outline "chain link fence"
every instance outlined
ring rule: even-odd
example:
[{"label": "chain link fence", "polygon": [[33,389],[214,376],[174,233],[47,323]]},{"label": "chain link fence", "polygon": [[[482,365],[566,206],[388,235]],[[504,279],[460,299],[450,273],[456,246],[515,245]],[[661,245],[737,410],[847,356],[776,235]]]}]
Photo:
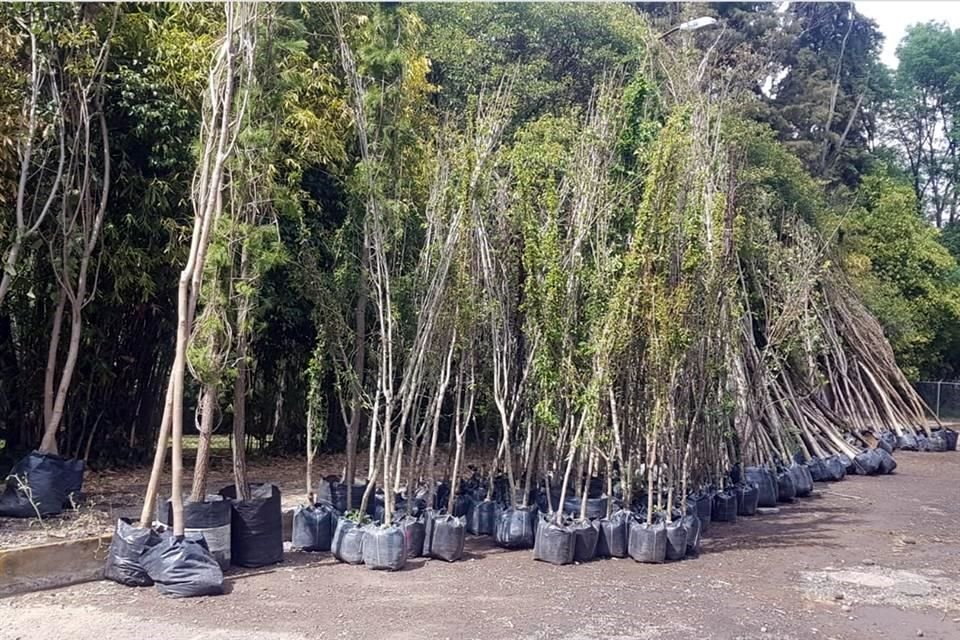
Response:
[{"label": "chain link fence", "polygon": [[960,421],[960,381],[921,381],[914,384],[916,390],[940,420]]}]

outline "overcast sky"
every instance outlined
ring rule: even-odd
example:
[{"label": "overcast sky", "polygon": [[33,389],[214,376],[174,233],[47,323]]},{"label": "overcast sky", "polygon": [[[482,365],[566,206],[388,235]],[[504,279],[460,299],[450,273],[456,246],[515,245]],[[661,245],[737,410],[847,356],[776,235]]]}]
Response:
[{"label": "overcast sky", "polygon": [[960,1],[950,0],[929,1],[925,0],[858,0],[855,5],[861,13],[875,20],[886,38],[881,58],[888,66],[895,67],[897,63],[895,51],[908,26],[920,22],[927,22],[932,20],[946,22],[954,29],[960,28]]}]

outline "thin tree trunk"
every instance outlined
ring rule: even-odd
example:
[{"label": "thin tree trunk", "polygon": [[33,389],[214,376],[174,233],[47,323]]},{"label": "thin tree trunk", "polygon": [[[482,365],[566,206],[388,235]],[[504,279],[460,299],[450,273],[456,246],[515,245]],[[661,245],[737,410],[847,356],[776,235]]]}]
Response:
[{"label": "thin tree trunk", "polygon": [[[242,500],[250,500],[250,492],[248,482],[246,456],[246,399],[247,391],[246,338],[244,334],[240,339],[240,347],[238,351],[238,357],[237,376],[234,384],[232,449],[234,481],[238,498]],[[310,446],[308,443],[308,492],[310,485],[309,478],[312,456],[309,451]],[[308,439],[312,435],[308,425]]]},{"label": "thin tree trunk", "polygon": [[[306,467],[305,480],[306,488],[305,493],[307,497],[308,504],[313,504],[315,501],[315,495],[313,491],[313,481],[312,474],[315,452],[313,441],[314,420],[313,411],[313,405],[308,400],[307,414],[306,418],[307,422],[306,445]],[[351,489],[348,488],[348,494]]]},{"label": "thin tree trunk", "polygon": [[64,316],[66,303],[66,296],[61,288],[58,297],[58,303],[54,314],[53,325],[50,337],[44,384],[44,401],[43,405],[44,413],[44,424],[51,424],[54,401],[54,385],[59,344],[62,331],[62,321]]},{"label": "thin tree trunk", "polygon": [[217,410],[219,389],[215,383],[211,383],[204,386],[201,401],[201,414],[198,427],[199,435],[190,501],[194,502],[201,502],[205,500],[207,493],[207,482],[209,467],[210,445],[213,428],[213,421]]}]

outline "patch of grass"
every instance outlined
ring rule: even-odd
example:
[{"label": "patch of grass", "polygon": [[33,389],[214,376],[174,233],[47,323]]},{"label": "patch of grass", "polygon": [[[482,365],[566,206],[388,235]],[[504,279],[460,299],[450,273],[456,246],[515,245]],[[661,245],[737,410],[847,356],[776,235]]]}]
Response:
[{"label": "patch of grass", "polygon": [[[211,444],[210,442],[211,451],[225,451],[229,452],[231,448],[230,435],[219,434],[211,435]],[[199,435],[183,435],[183,451],[196,451],[199,443]]]}]

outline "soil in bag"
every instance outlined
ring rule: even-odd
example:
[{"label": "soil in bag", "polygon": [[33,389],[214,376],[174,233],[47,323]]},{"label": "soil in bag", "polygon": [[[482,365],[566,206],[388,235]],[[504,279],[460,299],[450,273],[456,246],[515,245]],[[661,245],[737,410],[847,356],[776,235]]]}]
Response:
[{"label": "soil in bag", "polygon": [[759,496],[759,490],[757,486],[751,483],[751,484],[737,486],[735,490],[737,497],[737,512],[738,516],[751,516],[755,515],[758,504]]},{"label": "soil in bag", "polygon": [[[607,497],[601,497],[599,498],[588,498],[586,506],[586,519],[598,519],[604,516],[607,510]],[[570,496],[564,499],[563,513],[572,517],[579,517],[581,509],[582,497]],[[553,503],[555,507],[559,500],[559,494]],[[542,512],[546,509],[540,509]]]},{"label": "soil in bag", "polygon": [[485,500],[481,502],[475,502],[471,504],[466,520],[466,531],[472,535],[492,535],[495,528],[497,508],[494,502]]},{"label": "soil in bag", "polygon": [[[394,503],[391,519],[394,523],[403,516],[408,515],[419,516],[426,507],[425,501],[416,499],[412,501],[408,501],[399,493],[395,494]],[[378,492],[374,497],[373,522],[379,525],[385,524],[386,514],[385,496],[382,492]]]},{"label": "soil in bag", "polygon": [[905,433],[902,435],[897,436],[897,444],[899,449],[906,451],[918,451],[918,444],[917,437],[913,434],[909,433]]},{"label": "soil in bag", "polygon": [[737,504],[736,495],[730,491],[724,491],[716,494],[714,497],[712,513],[712,520],[719,522],[736,522],[737,516]]},{"label": "soil in bag", "polygon": [[160,593],[173,597],[190,597],[223,594],[223,574],[219,563],[209,550],[203,538],[195,539],[164,534],[159,543],[149,549],[143,557],[144,567]]},{"label": "soil in bag", "polygon": [[852,464],[855,475],[873,475],[879,472],[880,459],[875,449],[869,449],[856,455],[853,460]]},{"label": "soil in bag", "polygon": [[804,464],[794,463],[790,466],[790,471],[794,479],[796,497],[804,497],[809,496],[813,489],[812,477]]},{"label": "soil in bag", "polygon": [[754,484],[758,487],[758,507],[768,508],[777,506],[778,488],[775,476],[773,476],[769,470],[764,467],[747,467],[745,473],[747,481]]},{"label": "soil in bag", "polygon": [[403,530],[397,526],[382,527],[370,525],[364,528],[364,537],[362,547],[362,554],[363,562],[369,569],[395,571],[402,569],[405,565],[407,557],[407,548]]},{"label": "soil in bag", "polygon": [[883,449],[876,449],[876,454],[879,461],[878,469],[878,473],[886,475],[887,474],[891,474],[897,468],[897,464],[891,453]]},{"label": "soil in bag", "polygon": [[82,489],[83,479],[85,468],[85,462],[81,459],[65,459],[64,470],[64,477],[63,482],[66,495],[64,503],[64,508],[71,508],[80,504],[83,500]]},{"label": "soil in bag", "polygon": [[356,565],[363,563],[363,545],[365,533],[362,527],[355,522],[343,517],[339,517],[331,545],[331,550],[335,558],[341,562]]},{"label": "soil in bag", "polygon": [[[232,557],[231,541],[232,509],[230,502],[219,495],[208,495],[203,502],[184,501],[183,507],[185,536],[191,539],[203,539],[206,547],[224,570],[230,566]],[[168,500],[157,505],[157,521],[166,527],[172,527],[173,519],[172,502]]]},{"label": "soil in bag", "polygon": [[638,562],[647,563],[662,563],[666,561],[667,544],[666,529],[663,523],[650,524],[634,520],[630,526],[628,547],[629,555]]},{"label": "soil in bag", "polygon": [[938,452],[943,452],[947,451],[947,442],[942,431],[938,430],[939,431],[933,431],[920,448],[921,451]]},{"label": "soil in bag", "polygon": [[537,508],[533,507],[511,507],[504,510],[498,516],[495,534],[495,542],[502,547],[512,549],[528,549],[534,547],[535,537],[534,539]]},{"label": "soil in bag", "polygon": [[596,553],[596,557],[607,557],[626,558],[628,553],[629,524],[633,517],[633,513],[625,510],[617,510],[608,518],[604,518],[599,521],[599,533]]},{"label": "soil in bag", "polygon": [[434,492],[434,501],[432,507],[435,510],[439,510],[447,505],[450,493],[450,484],[444,480],[437,483]]},{"label": "soil in bag", "polygon": [[575,550],[575,536],[570,527],[557,524],[550,520],[544,519],[537,528],[533,555],[534,559],[557,565],[571,564],[574,560]]},{"label": "soil in bag", "polygon": [[426,515],[426,526],[424,548],[424,554],[434,558],[450,562],[461,560],[463,554],[466,532],[464,519],[444,514],[438,514],[429,510]]},{"label": "soil in bag", "polygon": [[593,521],[587,520],[574,523],[571,527],[574,537],[574,541],[575,547],[573,560],[576,562],[587,562],[593,560],[596,556],[597,545],[599,537],[599,525],[597,521]]},{"label": "soil in bag", "polygon": [[[318,498],[332,504],[337,511],[342,514],[347,512],[347,496],[348,486],[341,482],[335,482],[331,483],[323,481],[318,492]],[[367,487],[367,483],[359,483],[355,482],[350,489],[351,493],[351,510],[358,510],[362,502],[363,496]],[[367,514],[374,516],[375,500],[369,500],[367,507]]]},{"label": "soil in bag", "polygon": [[[472,505],[475,501],[469,495],[463,494],[455,495],[452,516],[459,518],[465,518],[468,514]],[[443,504],[444,508],[446,503]]]},{"label": "soil in bag", "polygon": [[407,549],[407,557],[412,558],[424,555],[424,544],[426,533],[426,528],[423,516],[416,517],[408,515],[399,520],[398,525],[403,532]]},{"label": "soil in bag", "polygon": [[[896,447],[896,437],[892,434],[888,432],[883,433],[875,436],[877,440],[876,448],[885,450],[888,453],[892,453]],[[893,436],[892,441],[889,436]]]},{"label": "soil in bag", "polygon": [[778,489],[777,500],[780,502],[793,502],[796,496],[796,489],[793,475],[788,471],[782,471],[777,476],[777,491]]},{"label": "soil in bag", "polygon": [[828,480],[826,468],[824,468],[824,462],[819,458],[815,457],[808,460],[807,467],[809,471],[813,482],[820,482]]},{"label": "soil in bag", "polygon": [[701,530],[699,518],[694,514],[687,514],[681,519],[681,523],[685,531],[686,539],[686,555],[695,557],[699,554],[699,550],[701,537]]},{"label": "soil in bag", "polygon": [[278,563],[283,560],[283,545],[281,491],[275,485],[262,483],[249,483],[250,500],[238,499],[235,485],[231,485],[221,490],[219,494],[230,501],[232,509],[231,532],[231,564],[246,567],[260,567]]},{"label": "soil in bag", "polygon": [[942,433],[946,446],[946,451],[953,451],[957,450],[958,436],[957,432],[951,429],[944,429]]},{"label": "soil in bag", "polygon": [[53,454],[45,454],[38,451],[33,451],[15,464],[8,475],[5,490],[0,496],[0,517],[36,518],[35,517],[59,514],[68,500],[69,487],[75,486],[75,480],[68,468],[69,460]]},{"label": "soil in bag", "polygon": [[701,533],[705,533],[709,528],[713,514],[713,499],[716,491],[708,490],[695,496],[695,507],[696,513],[701,523]]},{"label": "soil in bag", "polygon": [[303,551],[314,552],[330,551],[334,533],[339,515],[333,507],[327,504],[319,504],[315,506],[298,506],[293,514],[292,533],[292,547]]},{"label": "soil in bag", "polygon": [[824,468],[827,474],[824,480],[833,481],[841,481],[845,478],[847,465],[844,459],[836,455],[827,458],[824,462]]},{"label": "soil in bag", "polygon": [[131,520],[122,518],[118,520],[114,534],[108,549],[104,572],[104,578],[131,587],[143,587],[153,585],[153,581],[149,576],[144,565],[144,555],[154,546],[160,543],[161,538],[157,531],[152,528],[141,528],[134,525]]},{"label": "soil in bag", "polygon": [[666,559],[669,561],[675,561],[683,559],[686,555],[687,551],[687,531],[683,525],[682,520],[675,520],[665,525],[666,537]]}]

